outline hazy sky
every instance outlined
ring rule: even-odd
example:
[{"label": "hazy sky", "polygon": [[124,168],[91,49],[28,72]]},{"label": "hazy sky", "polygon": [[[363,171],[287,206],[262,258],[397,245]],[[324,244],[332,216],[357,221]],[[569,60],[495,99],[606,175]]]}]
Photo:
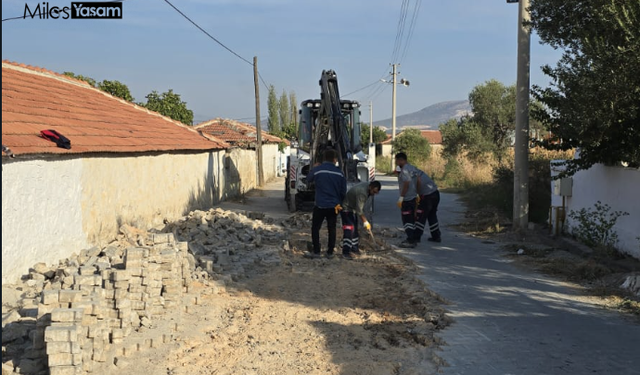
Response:
[{"label": "hazy sky", "polygon": [[[360,100],[364,106],[362,120],[369,121],[368,103],[372,100],[374,121],[391,117],[391,86],[381,82],[348,96],[352,92],[386,77],[391,70],[390,63],[400,62],[399,77],[410,81],[410,87],[397,86],[397,115],[413,112],[440,101],[467,99],[469,91],[476,85],[493,78],[510,85],[516,82],[517,22],[517,4],[507,4],[505,0],[410,0],[406,2],[406,16],[402,38],[397,37],[402,5],[401,0],[170,0],[178,8],[209,33],[249,62],[257,55],[260,73],[266,83],[274,85],[278,93],[295,91],[298,101],[319,97],[318,81],[323,69],[335,69],[343,98]],[[144,96],[153,90],[161,92],[173,88],[195,113],[195,123],[214,117],[242,119],[255,117],[253,71],[251,65],[230,53],[192,25],[163,0],[128,0],[123,3],[123,20],[19,19],[2,22],[2,59],[43,67],[57,72],[70,71],[100,80],[118,80],[128,85],[136,101],[145,101]],[[549,80],[539,71],[542,64],[555,64],[561,53],[541,44],[534,34],[531,45],[531,83],[546,86]],[[23,16],[25,1],[2,0],[2,18]],[[261,83],[261,116],[267,116],[267,88]],[[70,6],[70,1],[50,0],[49,6]],[[414,22],[412,37],[407,44],[412,18]],[[30,0],[29,5],[32,10],[38,3]]]}]

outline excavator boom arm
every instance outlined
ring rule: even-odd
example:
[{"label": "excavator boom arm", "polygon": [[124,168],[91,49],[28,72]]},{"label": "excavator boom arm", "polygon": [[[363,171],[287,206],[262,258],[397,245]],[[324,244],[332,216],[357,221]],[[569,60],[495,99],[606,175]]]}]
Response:
[{"label": "excavator boom arm", "polygon": [[318,123],[316,127],[311,152],[312,160],[318,161],[325,149],[332,147],[337,151],[339,165],[346,177],[348,182],[353,182],[357,181],[357,161],[353,157],[354,151],[352,148],[349,130],[343,115],[336,73],[332,70],[324,70],[319,82],[321,89],[321,100],[318,118]]}]

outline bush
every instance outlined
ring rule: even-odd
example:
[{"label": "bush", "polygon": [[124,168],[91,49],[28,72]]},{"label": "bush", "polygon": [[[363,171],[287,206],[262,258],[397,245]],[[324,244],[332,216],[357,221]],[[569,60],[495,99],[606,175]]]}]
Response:
[{"label": "bush", "polygon": [[629,212],[617,211],[611,212],[611,206],[597,201],[594,205],[594,209],[588,208],[583,208],[577,211],[571,210],[568,216],[573,220],[570,227],[571,233],[588,246],[597,247],[614,248],[618,241],[617,232],[613,229],[619,217],[629,215]]},{"label": "bush", "polygon": [[484,163],[475,163],[465,156],[460,156],[456,157],[447,157],[441,179],[435,181],[444,188],[463,189],[467,189],[486,184],[491,182],[494,165],[494,161],[491,159]]},{"label": "bush", "polygon": [[428,160],[417,163],[416,166],[422,170],[430,176],[435,181],[441,180],[443,178],[445,169],[448,160],[443,157],[439,148],[432,147],[432,151],[430,156]]},{"label": "bush", "polygon": [[432,153],[430,144],[421,134],[420,130],[412,128],[409,128],[404,130],[395,140],[393,143],[393,149],[397,152],[402,152],[406,153],[408,160],[411,164],[416,165],[428,160]]},{"label": "bush", "polygon": [[391,173],[391,157],[377,156],[375,162],[375,166],[377,174],[378,173],[387,174]]},{"label": "bush", "polygon": [[463,188],[463,182],[462,169],[459,162],[458,162],[457,158],[453,157],[447,160],[442,177],[442,181],[439,182],[442,188]]},{"label": "bush", "polygon": [[[485,158],[486,162],[474,162],[465,157],[448,158],[442,180],[442,186],[463,189],[469,203],[475,208],[484,209],[488,207],[493,207],[510,219],[513,215],[513,191],[514,187],[513,154],[511,151],[501,163],[492,158]],[[545,223],[548,219],[548,214],[551,201],[551,180],[550,161],[556,159],[566,159],[572,156],[572,152],[553,152],[534,149],[530,153],[529,168],[529,218],[530,222]]]}]

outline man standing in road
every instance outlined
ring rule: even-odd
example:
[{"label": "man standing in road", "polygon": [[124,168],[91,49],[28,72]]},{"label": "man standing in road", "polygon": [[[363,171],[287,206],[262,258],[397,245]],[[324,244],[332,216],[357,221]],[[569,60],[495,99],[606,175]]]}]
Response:
[{"label": "man standing in road", "polygon": [[335,164],[337,161],[337,155],[335,150],[331,149],[327,149],[323,155],[324,162],[315,166],[307,176],[307,183],[315,183],[315,204],[312,217],[312,234],[313,252],[305,253],[305,257],[312,258],[320,258],[320,230],[325,219],[327,220],[328,240],[327,257],[332,258],[336,241],[336,228],[338,208],[344,199],[346,194],[346,180],[342,172]]},{"label": "man standing in road", "polygon": [[348,190],[346,197],[342,205],[341,215],[343,232],[342,249],[342,254],[345,259],[354,259],[354,255],[360,254],[359,248],[358,221],[358,216],[361,219],[364,227],[367,231],[371,231],[371,225],[368,221],[364,213],[365,206],[369,198],[379,193],[381,186],[380,181],[373,181],[371,182],[362,182],[354,186]]},{"label": "man standing in road", "polygon": [[425,229],[425,224],[428,220],[431,237],[427,240],[434,242],[441,242],[441,233],[439,229],[439,225],[437,215],[437,210],[440,200],[440,194],[437,185],[424,171],[418,170],[417,181],[417,191],[419,199],[418,205],[416,213],[417,217],[415,225],[414,238],[416,242],[420,242],[421,237]]},{"label": "man standing in road", "polygon": [[418,169],[408,163],[406,154],[400,151],[395,157],[397,168],[400,195],[397,202],[397,206],[401,209],[402,221],[407,238],[398,245],[404,248],[413,248],[417,246],[417,242],[415,239],[415,217],[416,213],[417,183]]}]

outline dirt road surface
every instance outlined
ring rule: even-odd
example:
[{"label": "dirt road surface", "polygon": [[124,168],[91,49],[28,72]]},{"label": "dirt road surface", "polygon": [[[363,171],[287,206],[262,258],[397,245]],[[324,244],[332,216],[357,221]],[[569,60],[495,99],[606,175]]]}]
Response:
[{"label": "dirt road surface", "polygon": [[[141,375],[158,374],[381,374],[436,374],[439,362],[435,352],[439,343],[434,333],[448,325],[443,302],[417,279],[415,266],[389,249],[385,240],[396,243],[395,233],[376,231],[377,247],[373,246],[369,238],[361,237],[363,256],[356,260],[345,260],[338,256],[331,259],[309,259],[302,257],[310,237],[310,213],[297,213],[297,223],[308,223],[301,228],[287,228],[289,240],[280,252],[280,262],[258,262],[244,268],[244,275],[223,287],[200,284],[193,285],[202,295],[199,304],[166,316],[151,329],[167,333],[166,344],[117,361],[100,369],[101,373]],[[290,217],[275,183],[262,190],[252,192],[241,201],[226,203],[221,208],[238,212],[257,211],[276,221]],[[327,235],[323,230],[323,251]]]}]

